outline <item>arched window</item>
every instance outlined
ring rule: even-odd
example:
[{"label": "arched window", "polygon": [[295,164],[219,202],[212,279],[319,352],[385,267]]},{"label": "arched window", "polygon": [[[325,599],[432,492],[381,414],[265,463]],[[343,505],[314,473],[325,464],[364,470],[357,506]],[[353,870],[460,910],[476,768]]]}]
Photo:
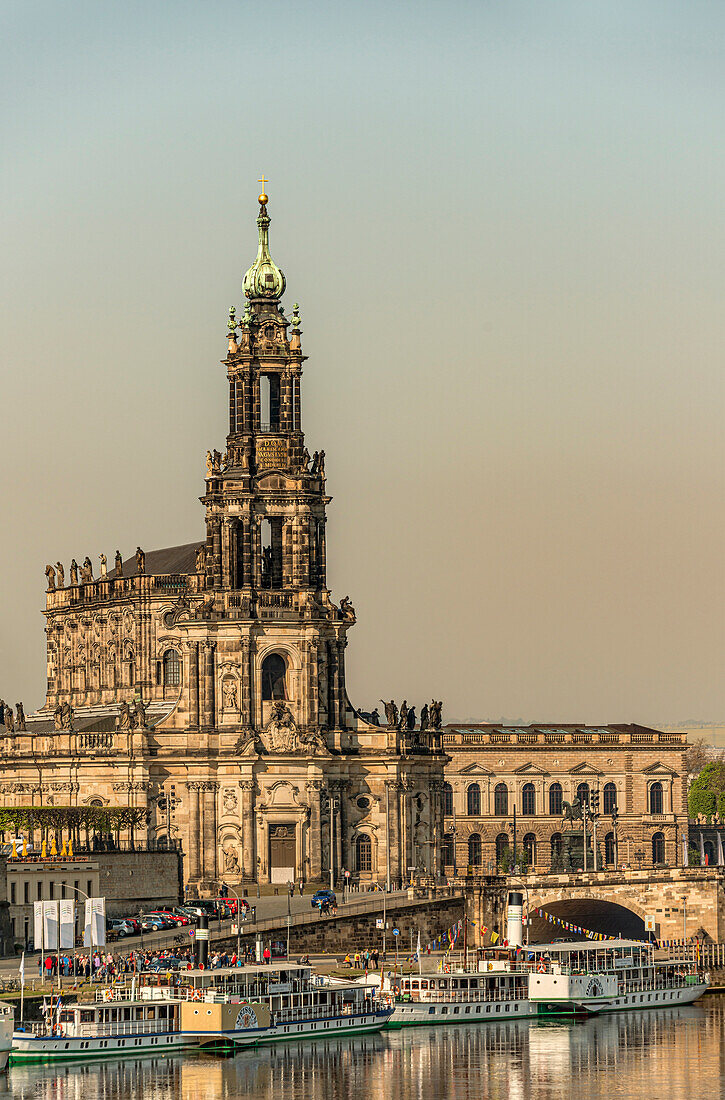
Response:
[{"label": "arched window", "polygon": [[615,836],[613,832],[610,832],[605,835],[604,844],[605,865],[615,865]]},{"label": "arched window", "polygon": [[498,783],[494,790],[494,814],[497,816],[504,816],[508,814],[508,789],[506,783]]},{"label": "arched window", "polygon": [[453,833],[446,833],[443,838],[442,849],[442,858],[444,866],[453,866],[454,862],[454,845],[455,839]]},{"label": "arched window", "polygon": [[663,787],[661,782],[657,781],[650,784],[649,797],[649,812],[652,814],[659,814],[663,813]]},{"label": "arched window", "polygon": [[496,860],[497,866],[500,866],[503,860],[505,854],[509,849],[509,838],[507,833],[499,833],[496,838]]},{"label": "arched window", "polygon": [[444,816],[453,816],[453,791],[451,785],[448,783],[444,783],[443,788],[443,810]]},{"label": "arched window", "polygon": [[590,797],[590,789],[588,783],[585,782],[578,785],[576,795],[581,805],[589,805]]},{"label": "arched window", "polygon": [[481,837],[475,833],[469,836],[468,841],[468,862],[470,866],[480,866],[482,861],[482,856]]},{"label": "arched window", "polygon": [[173,687],[178,687],[181,683],[181,663],[178,652],[173,649],[168,649],[163,656],[163,682],[164,686]]},{"label": "arched window", "polygon": [[711,841],[704,841],[704,847],[705,861],[707,866],[713,866],[715,863],[715,857],[714,846]]},{"label": "arched window", "polygon": [[663,832],[655,832],[652,837],[652,860],[654,865],[665,863],[665,840]]},{"label": "arched window", "polygon": [[551,857],[551,866],[552,870],[560,870],[562,863],[562,833],[553,833],[550,839]]},{"label": "arched window", "polygon": [[553,816],[561,816],[562,812],[562,787],[560,783],[554,781],[549,788],[549,814]]},{"label": "arched window", "polygon": [[617,792],[616,785],[612,782],[607,782],[603,789],[603,813],[609,815],[613,814],[617,808]]},{"label": "arched window", "polygon": [[527,816],[535,816],[535,790],[534,783],[525,783],[522,789],[522,815]]},{"label": "arched window", "polygon": [[527,863],[529,868],[533,868],[536,861],[536,838],[534,833],[527,833],[523,839],[523,847]]},{"label": "arched window", "polygon": [[372,872],[372,845],[370,836],[366,834],[359,834],[355,840],[356,862],[358,872]]},{"label": "arched window", "polygon": [[286,664],[284,658],[275,652],[267,656],[262,663],[262,698],[266,701],[287,699],[285,680],[286,676]]},{"label": "arched window", "polygon": [[469,816],[480,816],[481,812],[481,801],[480,788],[477,783],[472,783],[467,790],[467,812]]}]

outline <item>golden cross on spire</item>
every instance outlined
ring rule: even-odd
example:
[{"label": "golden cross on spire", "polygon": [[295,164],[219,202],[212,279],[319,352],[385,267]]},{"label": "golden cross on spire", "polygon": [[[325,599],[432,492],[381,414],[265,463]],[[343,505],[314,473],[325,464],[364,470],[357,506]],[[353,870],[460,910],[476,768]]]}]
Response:
[{"label": "golden cross on spire", "polygon": [[262,186],[262,191],[259,197],[259,203],[265,204],[269,200],[264,190],[264,186],[268,181],[264,176],[258,180]]}]

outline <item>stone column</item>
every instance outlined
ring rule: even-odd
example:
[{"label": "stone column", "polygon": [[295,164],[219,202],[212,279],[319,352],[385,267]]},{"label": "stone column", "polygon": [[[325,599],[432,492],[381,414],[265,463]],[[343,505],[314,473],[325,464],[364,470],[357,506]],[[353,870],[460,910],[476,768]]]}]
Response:
[{"label": "stone column", "polygon": [[242,520],[241,545],[242,546],[241,577],[241,586],[246,587],[251,586],[252,582],[252,536],[250,518],[246,515]]},{"label": "stone column", "polygon": [[222,584],[225,589],[231,588],[231,547],[232,543],[231,534],[231,520],[225,519],[221,526],[221,556],[222,568],[221,572],[222,580]]},{"label": "stone column", "polygon": [[339,724],[338,711],[338,698],[337,694],[338,682],[337,655],[337,643],[334,639],[328,645],[328,712],[330,728],[337,729]]},{"label": "stone column", "polygon": [[307,783],[308,801],[310,812],[308,828],[309,873],[311,880],[316,881],[322,877],[322,837],[320,803],[322,784],[321,780],[312,780]]},{"label": "stone column", "polygon": [[390,875],[393,884],[400,880],[400,836],[399,823],[400,819],[399,800],[399,784],[395,779],[386,781],[388,819],[386,825],[387,838],[389,847]]},{"label": "stone column", "polygon": [[318,587],[323,588],[326,586],[326,517],[321,521],[320,542],[320,551]]},{"label": "stone column", "polygon": [[215,693],[214,689],[215,647],[212,642],[205,642],[203,648],[203,706],[201,720],[201,724],[205,726],[215,726]]},{"label": "stone column", "polygon": [[253,526],[252,530],[253,542],[253,568],[254,586],[257,590],[261,589],[262,579],[262,547],[261,532],[262,516],[255,515],[252,519]]},{"label": "stone column", "polygon": [[241,677],[242,681],[241,704],[241,721],[243,726],[253,726],[252,709],[252,691],[250,658],[251,642],[249,636],[244,636],[241,641]]},{"label": "stone column", "polygon": [[188,649],[188,658],[189,674],[188,678],[189,704],[189,723],[190,727],[198,727],[199,723],[199,681],[198,658],[198,645],[195,643],[190,643]]},{"label": "stone column", "polygon": [[221,519],[215,519],[213,526],[213,547],[212,551],[213,563],[213,587],[220,587],[222,578],[222,560],[221,533],[222,523]]},{"label": "stone column", "polygon": [[338,704],[338,723],[341,728],[346,728],[346,700],[345,685],[344,658],[346,643],[344,639],[339,639],[337,643],[337,677],[336,692]]},{"label": "stone column", "polygon": [[296,432],[301,430],[301,388],[299,375],[294,377],[293,386],[294,423]]},{"label": "stone column", "polygon": [[255,826],[253,805],[254,801],[254,790],[255,784],[253,780],[240,780],[239,785],[242,792],[242,877],[243,881],[254,881],[256,877],[255,846]]},{"label": "stone column", "polygon": [[189,802],[188,815],[188,856],[189,860],[188,871],[188,878],[192,881],[198,880],[200,876],[199,855],[200,833],[200,784],[196,782],[188,782],[187,789]]},{"label": "stone column", "polygon": [[202,789],[201,794],[200,851],[200,875],[205,882],[216,881],[218,877],[217,860],[217,797],[218,785],[214,782],[206,782],[200,785]]},{"label": "stone column", "polygon": [[307,651],[307,705],[307,724],[314,727],[319,725],[318,670],[318,641],[309,639]]}]

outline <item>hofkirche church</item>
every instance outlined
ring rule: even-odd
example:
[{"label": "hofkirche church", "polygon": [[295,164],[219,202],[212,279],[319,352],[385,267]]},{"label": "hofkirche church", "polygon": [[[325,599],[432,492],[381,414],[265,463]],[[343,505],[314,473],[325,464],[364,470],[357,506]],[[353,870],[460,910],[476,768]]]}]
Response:
[{"label": "hofkirche church", "polygon": [[419,726],[388,702],[385,728],[352,707],[345,686],[346,637],[356,618],[349,597],[334,603],[326,581],[326,475],[324,450],[307,450],[301,419],[302,346],[298,308],[287,317],[281,303],[286,278],[270,257],[267,196],[260,195],[258,255],[242,281],[247,304],[240,320],[232,309],[228,324],[229,432],[224,450],[207,453],[204,496],[206,538],[182,546],[137,552],[109,569],[103,554],[98,576],[90,559],[46,568],[47,697],[35,716],[6,710],[0,800],[4,806],[133,806],[143,810],[147,843],[182,846],[185,879],[192,889],[215,890],[219,882],[339,881],[344,868],[359,882],[396,883],[416,874],[487,873],[502,865],[513,844],[537,870],[562,869],[563,805],[601,795],[600,850],[602,863],[637,866],[677,862],[686,813],[685,735],[634,725],[452,725],[441,728],[440,703],[423,710]]},{"label": "hofkirche church", "polygon": [[[281,301],[287,281],[270,256],[268,198],[262,193],[258,219],[259,253],[242,281],[247,304],[240,321],[230,309],[226,370],[229,387],[229,428],[225,452],[208,452],[204,496],[206,541],[137,554],[109,569],[103,556],[98,577],[90,561],[47,567],[47,703],[9,740],[2,785],[5,803],[132,805],[147,809],[149,838],[162,845],[180,840],[185,854],[185,877],[192,887],[211,891],[222,877],[228,883],[339,878],[342,868],[354,868],[355,878],[400,881],[413,868],[431,875],[441,870],[443,763],[440,729],[385,728],[365,720],[348,702],[345,672],[347,635],[356,618],[349,597],[334,603],[326,581],[326,476],[324,451],[308,452],[301,419],[302,353],[299,308],[286,317]],[[432,721],[440,728],[440,706]]]}]

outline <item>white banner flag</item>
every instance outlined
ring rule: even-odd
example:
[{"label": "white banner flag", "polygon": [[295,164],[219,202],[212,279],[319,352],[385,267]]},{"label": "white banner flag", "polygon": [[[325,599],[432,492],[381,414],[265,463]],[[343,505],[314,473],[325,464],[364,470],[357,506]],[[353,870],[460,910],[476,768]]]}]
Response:
[{"label": "white banner flag", "polygon": [[34,904],[34,945],[36,950],[42,952],[44,949],[43,926],[43,901],[36,901]]},{"label": "white banner flag", "polygon": [[60,902],[60,945],[61,949],[71,949],[75,946],[74,909],[74,901],[71,899],[62,899]]},{"label": "white banner flag", "polygon": [[84,947],[104,946],[106,942],[105,903],[105,898],[92,897],[86,900],[85,913]]},{"label": "white banner flag", "polygon": [[58,950],[58,901],[43,901],[43,926],[44,948],[47,950]]}]

